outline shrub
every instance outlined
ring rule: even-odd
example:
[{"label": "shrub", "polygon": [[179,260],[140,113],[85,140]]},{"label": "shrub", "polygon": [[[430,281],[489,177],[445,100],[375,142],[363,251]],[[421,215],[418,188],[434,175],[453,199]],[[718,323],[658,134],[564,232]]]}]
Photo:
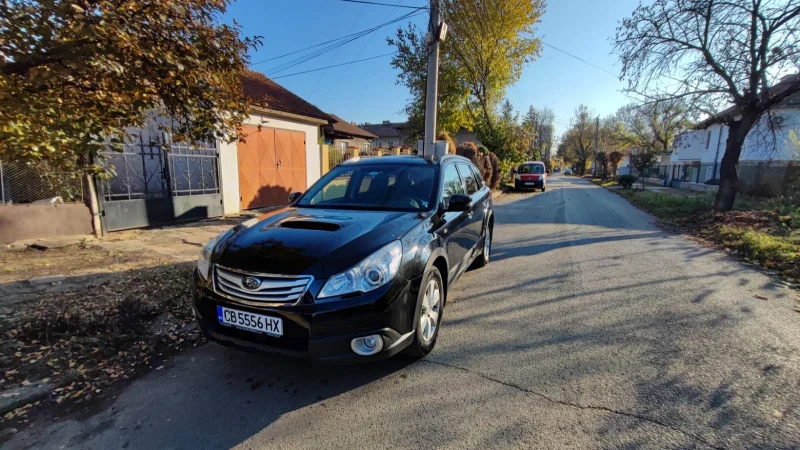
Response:
[{"label": "shrub", "polygon": [[491,163],[473,142],[463,142],[456,149],[456,154],[457,154],[466,158],[473,162],[478,169],[487,185],[491,185],[491,175],[492,171],[491,167]]},{"label": "shrub", "polygon": [[437,140],[444,141],[448,142],[448,154],[456,154],[456,146],[452,138],[448,132],[442,130],[436,138]]},{"label": "shrub", "polygon": [[489,185],[491,189],[496,189],[500,185],[502,177],[502,165],[500,159],[492,152],[488,154],[492,169],[491,183]]},{"label": "shrub", "polygon": [[630,189],[637,180],[636,176],[632,175],[620,175],[617,180],[619,184],[620,185],[624,188],[626,189]]}]

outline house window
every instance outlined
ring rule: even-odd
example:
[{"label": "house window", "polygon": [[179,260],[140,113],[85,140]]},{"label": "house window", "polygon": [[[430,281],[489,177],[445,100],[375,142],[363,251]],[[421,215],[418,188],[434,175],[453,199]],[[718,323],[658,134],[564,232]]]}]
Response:
[{"label": "house window", "polygon": [[363,152],[365,153],[369,153],[371,149],[371,144],[369,143],[364,143],[363,146]]},{"label": "house window", "polygon": [[711,130],[710,130],[707,132],[705,149],[708,150],[710,145],[711,135]]},{"label": "house window", "polygon": [[347,152],[347,149],[349,142],[345,141],[340,141],[339,144],[340,150],[343,154]]}]

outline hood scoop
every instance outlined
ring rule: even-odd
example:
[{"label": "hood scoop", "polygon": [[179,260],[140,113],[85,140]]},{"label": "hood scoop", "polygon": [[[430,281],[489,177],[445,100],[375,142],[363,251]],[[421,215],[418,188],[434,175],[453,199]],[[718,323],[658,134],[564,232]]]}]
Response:
[{"label": "hood scoop", "polygon": [[284,228],[323,231],[336,231],[342,228],[340,224],[322,221],[306,220],[288,220],[280,223],[278,227]]}]

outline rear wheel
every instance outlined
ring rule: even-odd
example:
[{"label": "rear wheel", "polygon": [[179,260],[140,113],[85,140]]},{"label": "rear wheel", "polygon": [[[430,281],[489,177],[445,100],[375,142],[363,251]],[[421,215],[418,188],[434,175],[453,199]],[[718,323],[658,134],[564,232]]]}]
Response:
[{"label": "rear wheel", "polygon": [[419,318],[417,321],[414,339],[410,345],[405,349],[405,353],[413,357],[423,357],[432,351],[436,343],[441,322],[444,304],[444,289],[441,275],[439,271],[436,267],[432,267],[426,274],[421,285],[418,302],[421,303]]},{"label": "rear wheel", "polygon": [[485,233],[483,249],[481,255],[477,258],[473,264],[473,268],[481,268],[485,266],[489,263],[491,249],[492,229],[487,226]]}]

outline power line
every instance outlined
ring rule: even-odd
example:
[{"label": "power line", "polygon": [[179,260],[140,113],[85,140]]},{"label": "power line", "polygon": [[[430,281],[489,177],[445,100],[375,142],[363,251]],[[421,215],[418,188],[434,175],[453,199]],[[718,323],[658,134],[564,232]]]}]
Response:
[{"label": "power line", "polygon": [[619,78],[619,76],[603,68],[585,60],[575,55],[560,49],[542,40],[540,40],[543,44],[558,51],[578,60],[582,62],[598,69],[615,77],[615,78]]},{"label": "power line", "polygon": [[403,8],[418,10],[425,9],[430,9],[426,6],[419,7],[415,6],[400,6],[392,4],[386,3],[375,2],[362,0],[341,0],[339,1],[354,3],[364,4],[378,6],[387,6]]},{"label": "power line", "polygon": [[[348,32],[352,31],[353,27],[358,23],[358,19],[362,16],[368,5],[363,5],[362,9],[356,18],[353,22]],[[308,98],[312,98],[320,82],[325,75],[324,71],[317,80],[311,93]],[[336,48],[336,50],[328,63],[329,65],[333,63],[341,48],[341,46]]]},{"label": "power line", "polygon": [[385,54],[378,55],[371,57],[339,64],[313,69],[305,71],[282,75],[274,77],[271,77],[271,79],[276,79],[309,73],[328,69],[352,64],[365,61],[376,59],[397,54],[399,52],[394,52]]},{"label": "power line", "polygon": [[266,71],[276,73],[315,58],[329,51],[349,43],[386,26],[417,15],[422,14],[422,12],[410,12],[391,21],[387,21],[370,28],[345,36],[327,41],[308,47],[277,56],[250,64],[251,67],[260,64],[323,46],[324,47],[271,68]]},{"label": "power line", "polygon": [[[332,85],[330,85],[328,89],[316,103],[321,103],[335,85],[337,85],[342,76],[344,75],[345,71],[342,71]],[[356,55],[355,54],[354,60],[360,55],[369,44],[374,36],[375,35],[371,35],[369,39],[365,43]],[[396,8],[393,8],[387,15],[384,20],[386,21],[394,12]],[[400,17],[410,17],[416,14],[420,14],[417,12],[412,14],[410,13]],[[399,6],[405,0],[399,0],[395,6]]]}]

